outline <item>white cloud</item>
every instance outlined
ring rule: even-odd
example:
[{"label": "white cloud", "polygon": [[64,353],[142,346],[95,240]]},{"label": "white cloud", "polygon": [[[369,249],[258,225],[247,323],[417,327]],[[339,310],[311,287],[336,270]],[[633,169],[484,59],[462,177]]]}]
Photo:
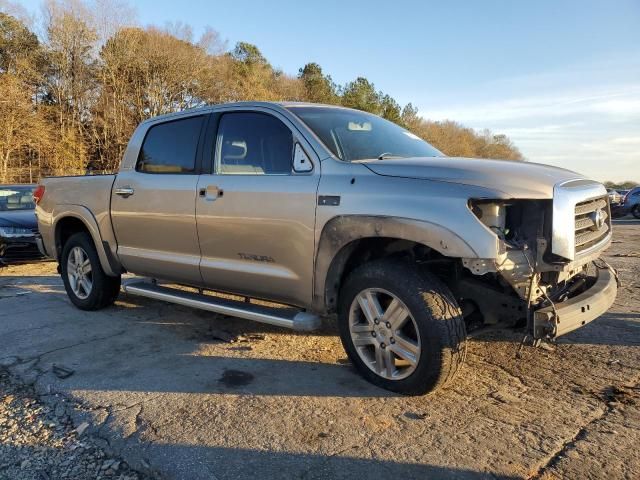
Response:
[{"label": "white cloud", "polygon": [[640,60],[635,63],[616,66],[614,78],[608,78],[603,72],[592,65],[560,72],[543,73],[494,81],[478,87],[476,94],[462,93],[455,103],[446,99],[431,108],[419,108],[424,117],[435,120],[451,119],[476,129],[489,128],[494,131],[508,135],[530,161],[548,163],[578,171],[598,180],[640,180],[640,82],[628,80],[640,78]]},{"label": "white cloud", "polygon": [[640,146],[640,136],[635,136],[637,137],[620,137],[612,139],[611,142],[615,144],[632,145],[636,145]]},{"label": "white cloud", "polygon": [[441,109],[429,109],[423,110],[423,115],[428,118],[437,119],[451,118],[464,123],[487,122],[496,122],[508,120],[531,119],[535,117],[563,117],[593,113],[609,115],[618,115],[640,117],[640,84],[624,85],[596,92],[592,91],[576,93],[565,92],[552,95],[548,94],[508,99],[500,101],[453,106]]}]

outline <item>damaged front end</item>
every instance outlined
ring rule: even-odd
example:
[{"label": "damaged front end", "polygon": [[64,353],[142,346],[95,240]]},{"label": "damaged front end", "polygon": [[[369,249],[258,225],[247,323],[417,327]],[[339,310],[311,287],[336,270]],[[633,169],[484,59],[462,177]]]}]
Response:
[{"label": "damaged front end", "polygon": [[483,200],[470,202],[470,208],[479,220],[498,237],[498,254],[496,259],[462,259],[462,264],[471,275],[464,275],[459,279],[456,291],[459,297],[470,303],[481,312],[485,324],[526,325],[527,333],[538,339],[553,339],[585,325],[605,312],[613,304],[617,291],[617,275],[599,256],[611,242],[611,217],[606,192],[600,184],[583,180],[556,186],[553,200],[521,200],[499,201]]}]

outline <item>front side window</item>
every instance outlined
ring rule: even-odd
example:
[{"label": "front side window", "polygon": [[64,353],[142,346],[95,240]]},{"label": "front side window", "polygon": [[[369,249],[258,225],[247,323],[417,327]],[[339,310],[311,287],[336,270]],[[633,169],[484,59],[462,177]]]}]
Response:
[{"label": "front side window", "polygon": [[0,187],[0,211],[23,210],[31,210],[35,209],[32,194],[35,187],[17,186],[12,187]]},{"label": "front side window", "polygon": [[141,172],[163,174],[177,174],[194,173],[196,169],[196,153],[201,129],[204,119],[202,115],[159,124],[151,127],[147,133],[140,152],[136,169]]},{"label": "front side window", "polygon": [[444,155],[434,147],[409,131],[391,122],[373,114],[343,108],[321,107],[293,106],[287,108],[302,120],[319,138],[335,156],[345,161],[352,161],[374,159],[416,157],[436,157]]},{"label": "front side window", "polygon": [[292,169],[293,149],[293,137],[291,131],[281,121],[270,115],[261,113],[249,112],[235,112],[223,115],[220,121],[216,145],[216,172],[220,174],[251,174],[255,175],[272,174],[290,174]]}]

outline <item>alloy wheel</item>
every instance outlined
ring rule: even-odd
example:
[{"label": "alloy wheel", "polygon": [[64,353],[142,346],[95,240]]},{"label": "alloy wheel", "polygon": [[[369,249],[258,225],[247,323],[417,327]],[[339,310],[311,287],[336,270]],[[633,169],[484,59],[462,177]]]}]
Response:
[{"label": "alloy wheel", "polygon": [[91,263],[88,255],[82,247],[76,246],[69,253],[67,264],[67,275],[70,286],[73,292],[79,299],[84,300],[88,298],[91,293],[93,285],[93,280]]},{"label": "alloy wheel", "polygon": [[353,344],[359,356],[368,367],[378,375],[386,379],[399,380],[407,377],[413,373],[419,361],[421,350],[421,341],[417,325],[406,305],[395,295],[383,289],[370,288],[362,291],[354,298],[349,313],[349,330]]}]

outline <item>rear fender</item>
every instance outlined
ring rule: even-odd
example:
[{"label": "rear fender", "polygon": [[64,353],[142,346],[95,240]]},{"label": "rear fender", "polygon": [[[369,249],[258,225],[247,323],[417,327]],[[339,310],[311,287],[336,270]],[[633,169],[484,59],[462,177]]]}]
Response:
[{"label": "rear fender", "polygon": [[118,276],[122,271],[122,267],[117,259],[113,255],[108,242],[104,241],[100,232],[96,219],[88,208],[78,205],[61,205],[56,207],[53,212],[53,231],[55,232],[56,250],[56,257],[60,262],[58,241],[59,235],[58,228],[61,220],[71,217],[80,220],[86,228],[92,238],[98,254],[101,265],[105,273],[110,276]]}]

